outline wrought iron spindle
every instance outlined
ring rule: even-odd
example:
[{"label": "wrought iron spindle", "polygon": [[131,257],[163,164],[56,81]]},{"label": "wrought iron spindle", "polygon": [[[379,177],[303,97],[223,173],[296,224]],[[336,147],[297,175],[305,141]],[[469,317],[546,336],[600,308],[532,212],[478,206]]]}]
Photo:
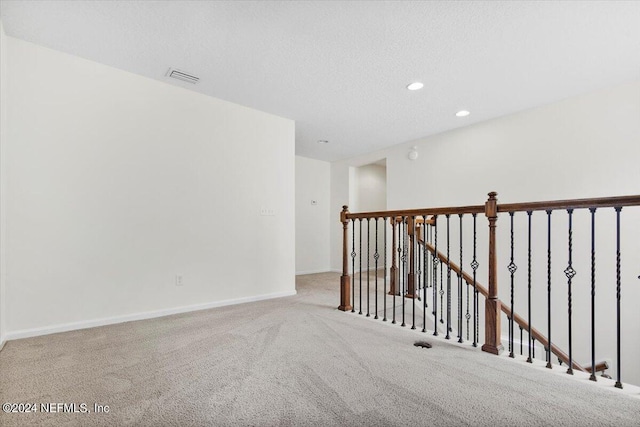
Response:
[{"label": "wrought iron spindle", "polygon": [[426,311],[428,306],[427,301],[426,295],[428,284],[428,278],[429,274],[428,269],[428,264],[427,260],[428,256],[427,247],[427,237],[428,233],[427,222],[427,217],[425,214],[422,219],[424,219],[423,224],[424,237],[423,242],[423,254],[422,258],[423,262],[423,285],[422,289],[423,293],[423,327],[422,332],[426,332]]},{"label": "wrought iron spindle", "polygon": [[[391,290],[392,294],[392,324],[396,324],[396,289],[394,289],[398,286],[397,277],[396,279],[397,273],[397,269],[395,259],[396,261],[396,253],[395,242],[392,247],[392,255],[393,259],[392,264],[394,267],[392,267],[392,271],[393,276],[392,279],[393,289]],[[392,224],[392,232],[393,240],[396,241],[396,218],[392,216],[391,220]],[[393,270],[395,266],[395,272]],[[399,239],[398,244],[399,246]]]},{"label": "wrought iron spindle", "polygon": [[532,211],[527,211],[528,219],[528,294],[527,298],[528,310],[528,340],[529,352],[527,362],[532,363],[532,355],[530,343],[531,337],[532,339],[531,332],[532,323],[531,312],[531,295],[532,273],[531,243],[532,237],[531,231]]},{"label": "wrought iron spindle", "polygon": [[433,233],[434,239],[434,250],[432,258],[433,266],[432,272],[433,276],[432,286],[433,308],[434,327],[434,331],[433,335],[438,337],[437,314],[438,303],[437,296],[437,284],[438,262],[438,235],[437,220],[437,216],[434,215],[434,229]]},{"label": "wrought iron spindle", "polygon": [[367,310],[366,317],[370,317],[370,218],[367,218]]},{"label": "wrought iron spindle", "polygon": [[622,207],[615,207],[616,215],[616,297],[617,301],[616,310],[617,319],[616,326],[617,334],[617,342],[616,346],[617,350],[617,379],[615,385],[616,388],[622,389],[623,387],[621,380],[621,256],[620,247],[621,243],[620,226],[620,216]]},{"label": "wrought iron spindle", "polygon": [[351,313],[355,312],[355,260],[356,256],[355,245],[355,217],[352,221],[352,250],[351,254],[352,260],[352,300],[351,298],[352,304],[352,308]]},{"label": "wrought iron spindle", "polygon": [[595,289],[596,291],[595,274],[595,218],[596,208],[590,208],[591,218],[591,369],[591,374],[589,379],[592,381],[597,381],[595,369]]},{"label": "wrought iron spindle", "polygon": [[510,273],[511,282],[510,283],[511,311],[511,315],[509,319],[509,344],[510,352],[509,357],[514,358],[514,348],[513,344],[514,338],[514,317],[515,313],[514,306],[514,275],[517,268],[514,262],[514,212],[510,212],[510,252],[511,250],[510,264],[508,265],[508,269]]},{"label": "wrought iron spindle", "polygon": [[384,260],[383,295],[383,321],[387,321],[386,315],[387,311],[387,302],[386,304],[387,298],[387,233],[386,218],[383,218],[384,230],[383,228],[384,244]]},{"label": "wrought iron spindle", "polygon": [[535,360],[535,337],[530,337],[531,340],[532,356]]},{"label": "wrought iron spindle", "polygon": [[548,247],[547,260],[547,307],[548,313],[547,317],[548,323],[548,333],[547,337],[548,341],[547,354],[547,363],[546,367],[550,369],[552,368],[551,355],[551,348],[552,344],[551,337],[551,218],[552,210],[546,210],[547,216],[547,243]]},{"label": "wrought iron spindle", "polygon": [[447,237],[447,304],[446,327],[446,334],[445,338],[450,340],[451,322],[451,276],[450,253],[450,215],[446,213]]},{"label": "wrought iron spindle", "polygon": [[572,219],[573,209],[567,209],[568,215],[568,266],[564,272],[568,280],[568,332],[569,360],[567,373],[573,375],[572,340],[572,280],[576,273],[572,266]]},{"label": "wrought iron spindle", "polygon": [[[458,342],[461,343],[463,342],[462,308],[463,286],[462,288],[463,277],[462,273],[463,259],[463,215],[459,213],[459,233],[460,231],[459,239],[460,271],[458,275],[458,338],[459,336]],[[467,300],[467,316],[468,314],[468,298]],[[467,322],[467,335],[468,333],[468,320]]]},{"label": "wrought iron spindle", "polygon": [[362,218],[360,218],[359,221],[359,255],[360,253],[359,260],[359,315],[362,315],[362,259]]},{"label": "wrought iron spindle", "polygon": [[415,266],[415,249],[417,244],[415,231],[416,229],[416,223],[415,221],[416,217],[411,217],[411,222],[412,226],[410,228],[411,235],[409,240],[410,248],[409,252],[410,258],[410,275],[408,279],[411,282],[408,285],[411,292],[412,314],[412,324],[411,329],[416,329],[415,324],[415,307],[416,289]]},{"label": "wrought iron spindle", "polygon": [[406,326],[405,319],[405,303],[407,279],[407,273],[406,266],[407,260],[406,233],[406,218],[402,216],[402,238],[403,242],[402,251],[402,322],[401,326],[403,327]]},{"label": "wrought iron spindle", "polygon": [[374,272],[375,278],[375,314],[374,319],[378,319],[378,261],[379,257],[378,246],[378,218],[375,218],[375,254],[374,252],[375,268]]},{"label": "wrought iron spindle", "polygon": [[479,321],[478,304],[478,294],[476,278],[477,270],[479,266],[477,259],[477,238],[476,225],[477,214],[473,212],[473,260],[471,264],[473,271],[473,297],[474,323],[473,327],[474,331],[474,335],[473,346],[477,348],[478,342],[478,325]]},{"label": "wrought iron spindle", "polygon": [[520,334],[520,354],[522,357],[523,353],[523,330],[522,326],[519,326]]}]

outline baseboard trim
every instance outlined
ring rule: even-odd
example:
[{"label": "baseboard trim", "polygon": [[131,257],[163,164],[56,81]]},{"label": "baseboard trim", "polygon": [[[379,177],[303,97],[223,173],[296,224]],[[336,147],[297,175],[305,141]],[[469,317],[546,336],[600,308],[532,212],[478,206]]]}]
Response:
[{"label": "baseboard trim", "polygon": [[0,352],[2,351],[5,345],[6,341],[7,340],[3,340],[1,341],[0,342]]},{"label": "baseboard trim", "polygon": [[325,273],[333,271],[329,269],[320,269],[318,270],[312,270],[297,272],[295,274],[296,276],[301,275],[316,274],[321,273]]},{"label": "baseboard trim", "polygon": [[143,320],[208,309],[220,307],[247,303],[296,295],[296,290],[289,291],[217,301],[206,303],[151,311],[91,320],[61,324],[46,327],[21,330],[7,333],[5,341],[52,334],[57,333],[103,326],[140,320]]}]

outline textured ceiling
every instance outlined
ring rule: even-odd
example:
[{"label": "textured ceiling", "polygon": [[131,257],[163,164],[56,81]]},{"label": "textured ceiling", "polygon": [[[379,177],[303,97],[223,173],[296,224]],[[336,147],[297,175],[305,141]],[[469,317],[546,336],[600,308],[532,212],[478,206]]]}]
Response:
[{"label": "textured ceiling", "polygon": [[[341,159],[544,104],[603,87],[640,78],[640,2],[339,2],[67,1],[1,1],[0,8],[5,34],[209,95],[296,120],[296,154],[326,160]],[[198,85],[166,80],[165,73],[170,66],[198,75],[202,79]],[[424,82],[424,89],[412,93],[404,87],[415,79]],[[454,117],[460,108],[472,111],[468,118]],[[329,140],[330,144],[316,144],[318,139]]]}]

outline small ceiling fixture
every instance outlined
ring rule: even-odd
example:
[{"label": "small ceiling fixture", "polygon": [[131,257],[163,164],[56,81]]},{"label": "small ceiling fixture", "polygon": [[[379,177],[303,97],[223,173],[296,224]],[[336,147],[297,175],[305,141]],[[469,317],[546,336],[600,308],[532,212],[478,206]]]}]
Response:
[{"label": "small ceiling fixture", "polygon": [[329,141],[327,140],[318,140],[317,143],[320,144],[328,144]]},{"label": "small ceiling fixture", "polygon": [[419,82],[414,82],[408,85],[407,84],[407,89],[413,91],[419,90],[423,88],[423,83]]},{"label": "small ceiling fixture", "polygon": [[461,110],[456,113],[457,118],[458,117],[465,117],[469,115],[470,113],[469,111],[465,110]]}]

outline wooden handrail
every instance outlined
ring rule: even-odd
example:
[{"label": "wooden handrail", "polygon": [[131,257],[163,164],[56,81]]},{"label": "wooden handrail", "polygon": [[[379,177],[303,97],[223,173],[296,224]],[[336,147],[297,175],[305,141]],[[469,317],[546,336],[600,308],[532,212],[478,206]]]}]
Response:
[{"label": "wooden handrail", "polygon": [[[472,276],[460,269],[458,265],[449,260],[448,264],[455,273],[459,275],[462,274],[463,279],[468,285],[473,285],[474,281]],[[569,356],[554,344],[552,344],[550,350],[564,363],[569,364]],[[531,335],[537,340],[546,348],[548,347],[548,339],[539,331],[532,327],[531,330]],[[529,327],[528,322],[516,313],[513,318],[516,323],[526,331]],[[475,284],[479,293],[488,298],[489,293],[488,289],[481,284],[476,279]],[[501,311],[511,318],[512,313],[510,307],[501,302]],[[591,372],[591,367],[584,367],[573,361],[573,368],[585,372]],[[609,368],[605,362],[600,362],[596,367],[596,373]],[[437,257],[447,265],[447,256],[438,250]],[[435,253],[435,249],[433,245],[426,243],[426,247],[429,252]],[[420,244],[425,244],[422,239],[418,239]]]},{"label": "wooden handrail", "polygon": [[640,206],[640,195],[634,196],[623,196],[600,198],[549,201],[522,203],[502,204],[498,204],[498,212],[517,212],[532,211],[566,209],[600,208],[613,207]]},{"label": "wooden handrail", "polygon": [[405,217],[416,216],[451,215],[464,214],[485,213],[485,205],[475,205],[473,206],[453,207],[431,208],[417,209],[384,211],[357,213],[346,213],[346,219],[386,218]]}]

